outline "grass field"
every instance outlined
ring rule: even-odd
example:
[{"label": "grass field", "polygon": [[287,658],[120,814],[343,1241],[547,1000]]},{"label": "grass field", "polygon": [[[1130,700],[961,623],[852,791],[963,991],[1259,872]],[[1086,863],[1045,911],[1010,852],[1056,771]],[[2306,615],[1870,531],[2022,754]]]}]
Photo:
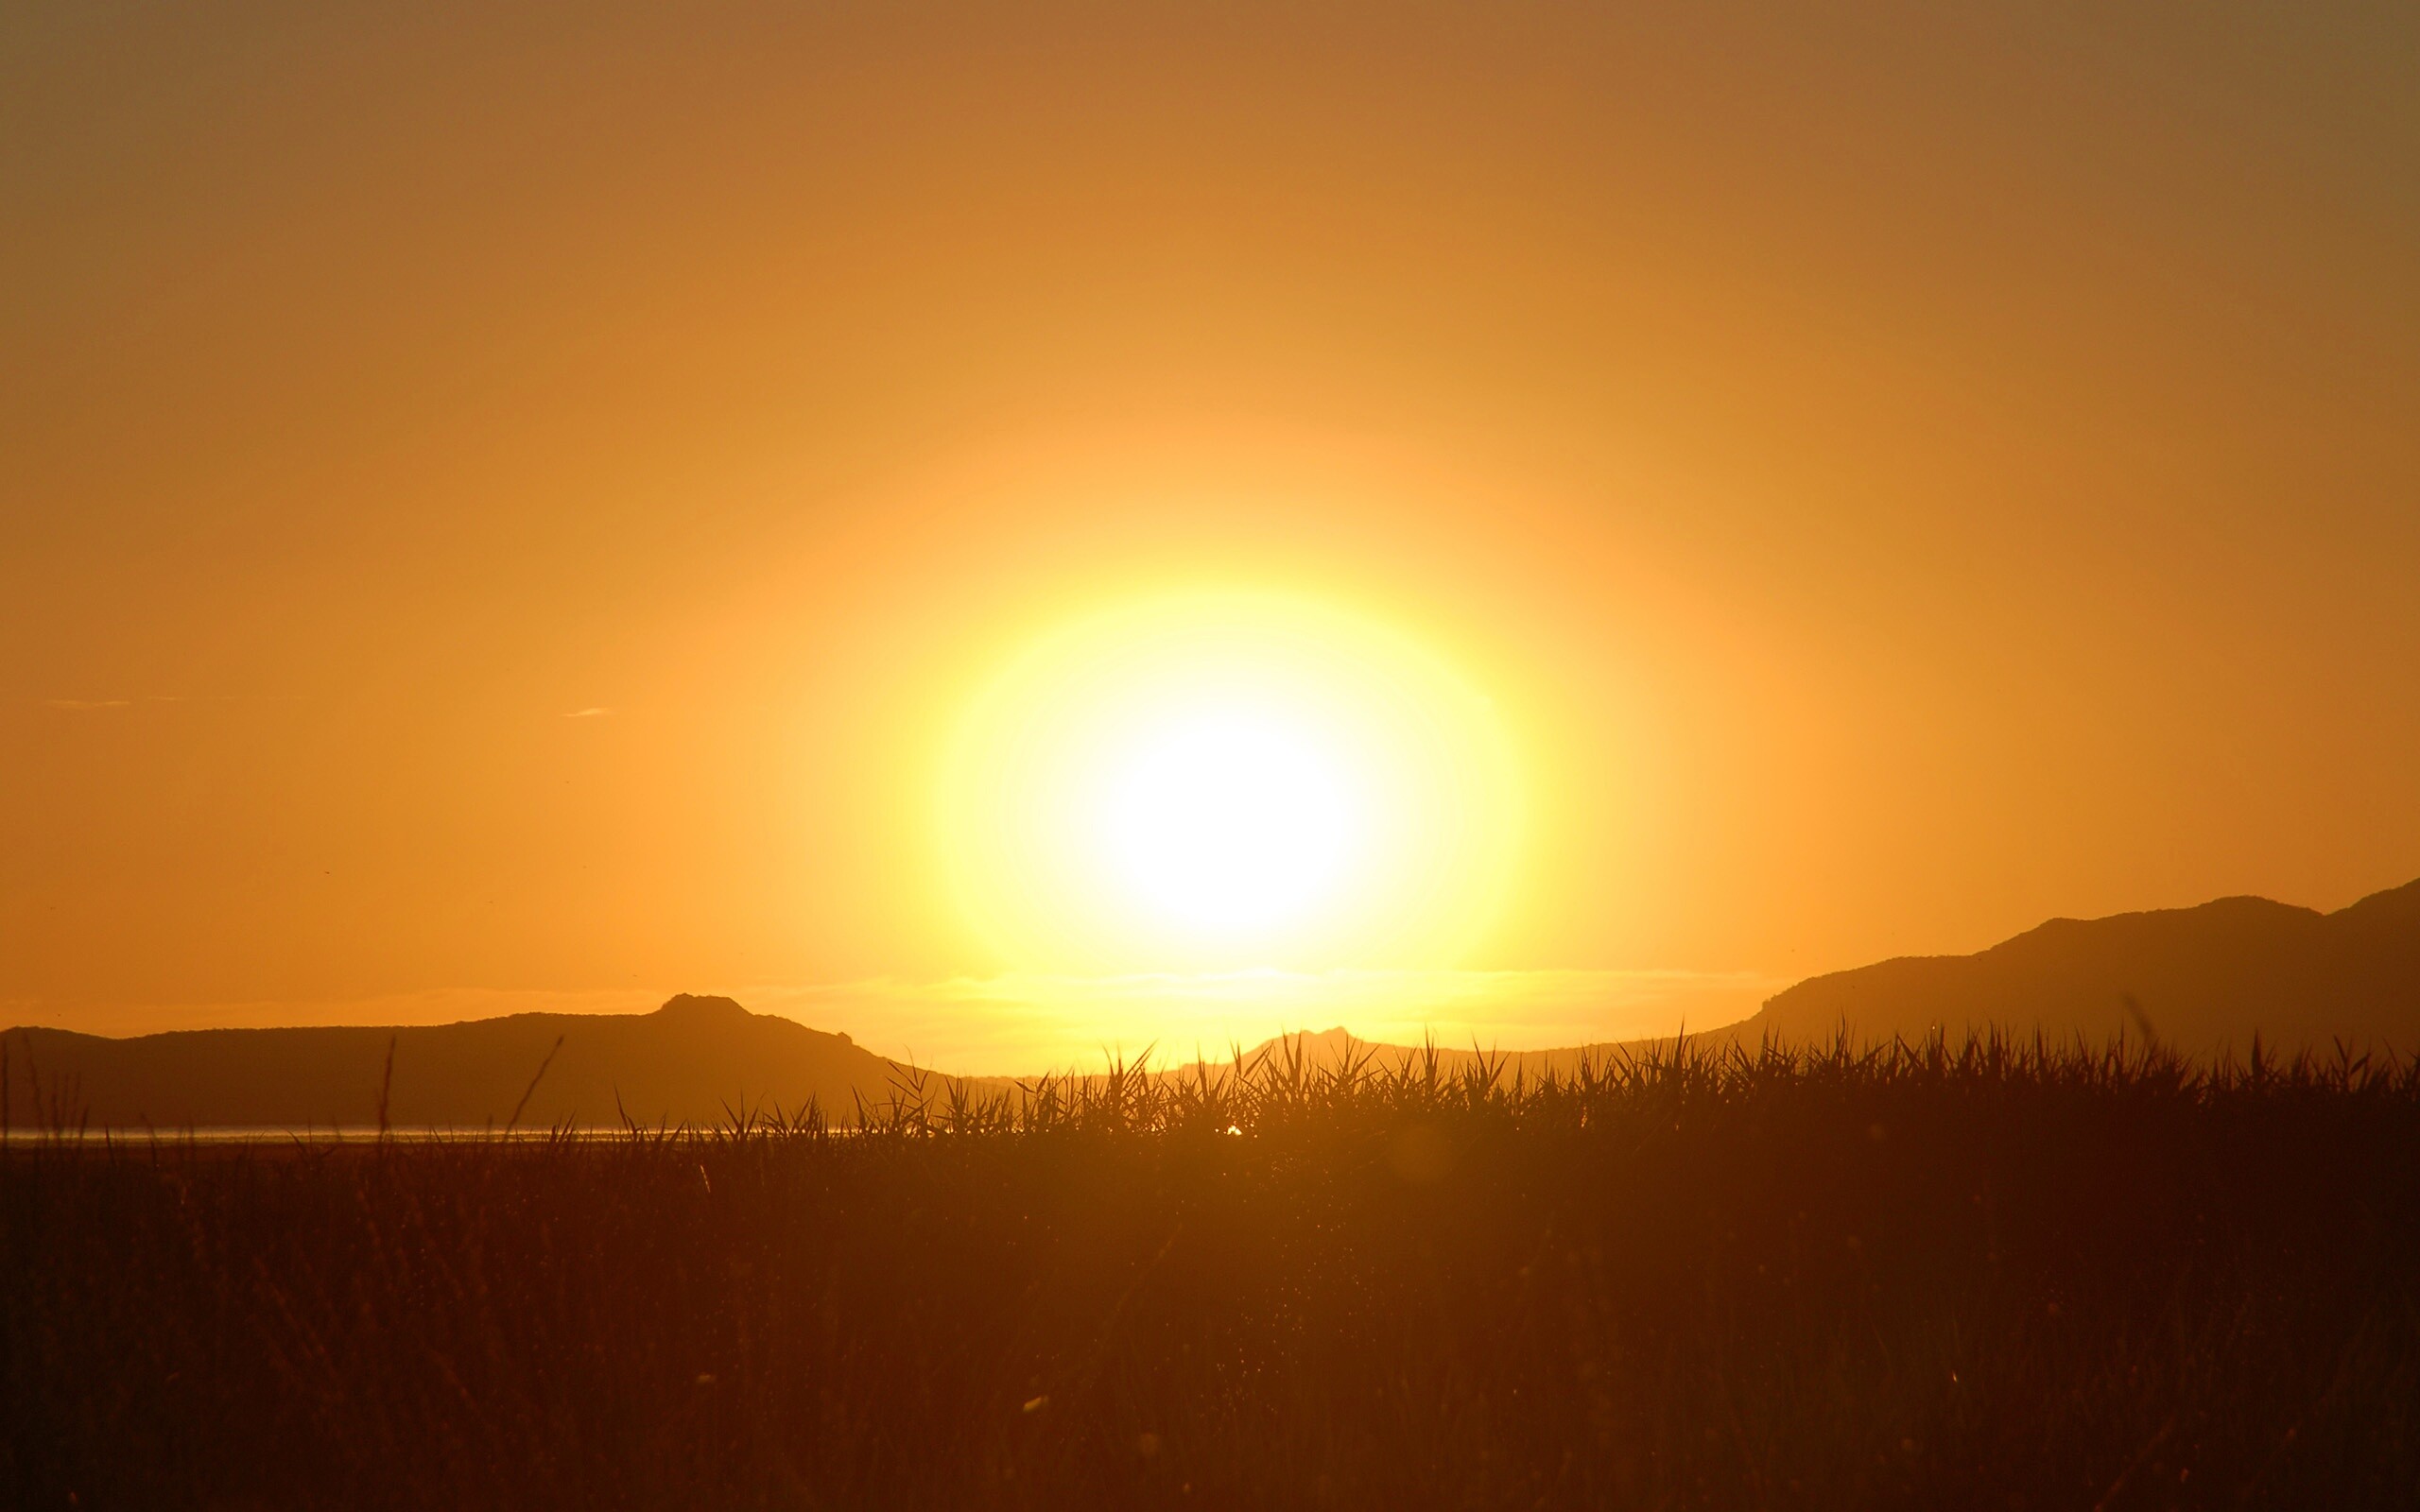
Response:
[{"label": "grass field", "polygon": [[2152,1054],[1981,1044],[1621,1060],[1541,1085],[1409,1063],[1320,1072],[1277,1058],[1187,1081],[1120,1075],[1038,1086],[1013,1106],[916,1092],[846,1134],[812,1115],[696,1132],[351,1145],[20,1143],[0,1168],[0,1500],[14,1507],[2408,1507],[2420,1503],[2420,1072],[2360,1059],[2198,1069]]}]

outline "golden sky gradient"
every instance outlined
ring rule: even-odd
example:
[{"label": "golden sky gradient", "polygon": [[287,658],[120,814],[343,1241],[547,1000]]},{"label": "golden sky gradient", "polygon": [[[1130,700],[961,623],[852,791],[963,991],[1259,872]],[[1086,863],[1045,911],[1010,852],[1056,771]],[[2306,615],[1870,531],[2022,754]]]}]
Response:
[{"label": "golden sky gradient", "polygon": [[1131,1005],[1002,1040],[996,1005],[1052,979],[970,919],[935,816],[955,733],[1019,655],[1116,605],[1241,593],[1335,607],[1432,655],[1484,701],[1517,770],[1522,835],[1488,927],[1443,961],[1305,957],[1372,1024],[1371,971],[1451,967],[1538,1009],[1446,1018],[1553,1043],[1626,1030],[1638,982],[1690,983],[1667,1006],[1898,954],[1974,950],[2039,920],[2256,893],[2328,907],[2420,874],[2420,22],[2410,7],[1106,6],[100,6],[38,3],[0,14],[0,1017],[108,1030],[397,1014],[397,1004],[643,1004],[675,990],[735,990],[874,1043],[1012,1059],[1155,1022]]}]

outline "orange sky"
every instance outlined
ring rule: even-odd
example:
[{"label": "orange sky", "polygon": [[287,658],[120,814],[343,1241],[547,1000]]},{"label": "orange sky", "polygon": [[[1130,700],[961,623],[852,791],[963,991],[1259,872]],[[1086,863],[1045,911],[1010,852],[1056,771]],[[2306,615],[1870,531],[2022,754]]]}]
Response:
[{"label": "orange sky", "polygon": [[[946,730],[1003,655],[1108,596],[1232,586],[1346,602],[1450,654],[1518,736],[1531,815],[1519,902],[1463,964],[1486,971],[1675,972],[1777,981],[1899,953],[1973,950],[2039,920],[2255,892],[2330,907],[2420,872],[2420,14],[2399,7],[1939,8],[1821,16],[1791,7],[1084,6],[210,8],[32,4],[0,19],[0,1019],[119,1029],[386,1012],[414,993],[632,1004],[671,991],[989,979],[1004,966],[949,908],[925,817]],[[950,997],[917,1030],[985,1010]]]}]

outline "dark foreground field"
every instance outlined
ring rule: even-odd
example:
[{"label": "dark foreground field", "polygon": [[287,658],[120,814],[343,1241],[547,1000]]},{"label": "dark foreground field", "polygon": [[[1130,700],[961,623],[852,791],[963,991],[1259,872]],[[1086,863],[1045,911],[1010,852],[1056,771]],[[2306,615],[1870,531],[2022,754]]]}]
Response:
[{"label": "dark foreground field", "polygon": [[18,1507],[1474,1506],[2407,1507],[2420,1503],[2420,1076],[2360,1064],[2197,1074],[2138,1057],[1965,1050],[1631,1064],[1548,1087],[1263,1066],[1242,1082],[1064,1087],[1016,1115],[937,1107],[845,1137],[807,1125],[666,1137],[275,1148],[17,1146],[0,1170],[0,1501]]}]

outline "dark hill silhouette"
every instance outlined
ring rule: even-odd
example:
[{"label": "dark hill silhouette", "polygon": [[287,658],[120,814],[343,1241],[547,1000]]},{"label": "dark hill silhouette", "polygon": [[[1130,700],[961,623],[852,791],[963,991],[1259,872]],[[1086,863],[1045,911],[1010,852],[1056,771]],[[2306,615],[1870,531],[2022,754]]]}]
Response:
[{"label": "dark hill silhouette", "polygon": [[2227,898],[2191,908],[2125,914],[2091,920],[2058,919],[1973,955],[1900,958],[1809,979],[1781,992],[1735,1032],[1752,1040],[1768,1032],[1788,1041],[1827,1037],[1844,1023],[1858,1040],[1920,1036],[1938,1026],[1953,1039],[1990,1026],[2097,1040],[2152,1030],[2164,1041],[2193,1052],[2248,1051],[2254,1035],[2280,1049],[2326,1046],[2338,1037],[2352,1044],[2420,1051],[2420,881],[2326,914],[2255,897]]},{"label": "dark hill silhouette", "polygon": [[[858,1103],[890,1101],[906,1072],[839,1036],[748,1010],[728,998],[680,995],[647,1016],[527,1014],[440,1026],[200,1030],[114,1040],[52,1028],[6,1031],[13,1120],[22,1128],[54,1097],[98,1127],[372,1125],[390,1040],[395,1051],[389,1117],[396,1126],[476,1128],[507,1123],[527,1091],[521,1125],[614,1125],[623,1108],[642,1124],[720,1124],[740,1108],[803,1109],[812,1099],[839,1122],[851,1119]],[[1700,1044],[1828,1041],[1844,1027],[1857,1042],[1997,1029],[2097,1042],[2147,1031],[2188,1053],[2248,1052],[2255,1034],[2283,1052],[2333,1042],[2420,1052],[2420,881],[2327,914],[2251,897],[2089,920],[2055,919],[1975,955],[1899,958],[1800,982],[1741,1022],[1690,1035]],[[1339,1028],[1271,1041],[1246,1054],[1295,1055],[1324,1071],[1350,1054],[1390,1070],[1418,1050],[1361,1041]],[[1581,1059],[1668,1045],[1665,1039],[1490,1056],[1507,1076],[1570,1071]],[[1471,1046],[1439,1046],[1440,1071],[1456,1074],[1474,1059]],[[969,1079],[979,1093],[1010,1091],[1011,1081]]]},{"label": "dark hill silhouette", "polygon": [[[1855,1042],[1922,1038],[1937,1027],[1953,1040],[1994,1028],[2100,1043],[2122,1032],[2139,1041],[2148,1029],[2165,1043],[2194,1054],[2248,1053],[2254,1035],[2281,1052],[2330,1048],[2334,1041],[2409,1054],[2420,1050],[2420,880],[2328,914],[2255,897],[2227,898],[2190,908],[2133,913],[2088,920],[2058,919],[1973,955],[1897,958],[1809,979],[1782,991],[1746,1021],[1689,1035],[1700,1045],[1756,1044],[1768,1035],[1786,1044],[1829,1041],[1844,1028]],[[1284,1037],[1246,1050],[1245,1057],[1299,1055],[1308,1066],[1331,1071],[1349,1054],[1385,1071],[1420,1053],[1405,1046],[1357,1040],[1341,1027]],[[1507,1077],[1570,1071],[1582,1059],[1670,1045],[1668,1038],[1490,1056]],[[1442,1045],[1437,1051],[1442,1072],[1456,1074],[1474,1060],[1473,1046]]]},{"label": "dark hill silhouette", "polygon": [[853,1118],[857,1093],[873,1102],[888,1099],[897,1066],[838,1035],[813,1030],[783,1017],[752,1014],[729,998],[680,995],[645,1016],[525,1014],[437,1026],[199,1030],[115,1040],[55,1029],[21,1028],[6,1033],[15,1123],[31,1124],[37,1077],[44,1105],[55,1094],[96,1126],[318,1126],[374,1125],[389,1041],[394,1047],[389,1117],[395,1125],[476,1128],[505,1125],[527,1091],[521,1126],[616,1124],[617,1102],[641,1123],[721,1123],[738,1108],[803,1109],[812,1097],[837,1120]]}]

